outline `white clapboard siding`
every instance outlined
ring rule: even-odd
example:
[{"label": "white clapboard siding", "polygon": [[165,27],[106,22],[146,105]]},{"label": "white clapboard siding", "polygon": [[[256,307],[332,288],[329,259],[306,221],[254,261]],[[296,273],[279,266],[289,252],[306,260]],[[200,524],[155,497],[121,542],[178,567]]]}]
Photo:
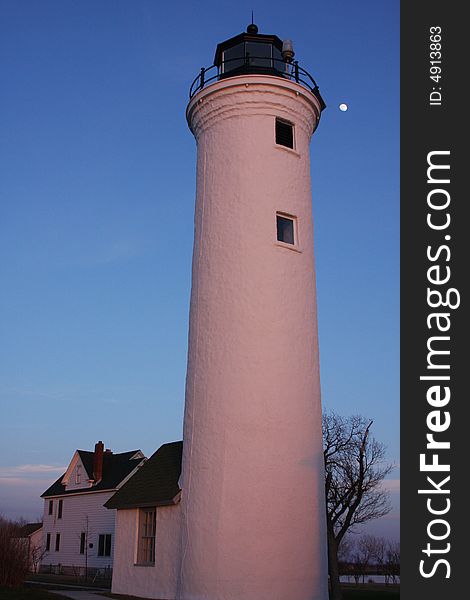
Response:
[{"label": "white clapboard siding", "polygon": [[[59,564],[63,566],[85,567],[85,554],[80,554],[80,532],[86,532],[88,517],[88,546],[91,542],[94,548],[88,548],[88,568],[103,568],[112,567],[114,554],[115,522],[116,511],[107,509],[102,505],[113,495],[113,491],[66,495],[53,498],[53,514],[49,516],[49,498],[45,500],[43,523],[43,542],[45,548],[47,532],[51,534],[50,551],[46,553],[42,561],[43,567]],[[98,543],[100,534],[112,534],[111,556],[98,556]],[[63,501],[62,518],[58,519],[58,508],[59,498]],[[56,533],[60,533],[60,551],[55,551]]]}]

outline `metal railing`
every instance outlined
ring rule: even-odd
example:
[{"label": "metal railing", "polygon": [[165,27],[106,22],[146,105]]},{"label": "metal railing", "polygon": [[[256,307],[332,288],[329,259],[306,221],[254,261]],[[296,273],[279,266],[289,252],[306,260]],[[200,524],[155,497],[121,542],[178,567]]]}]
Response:
[{"label": "metal railing", "polygon": [[319,88],[312,76],[295,61],[290,63],[283,60],[267,57],[258,57],[247,54],[243,57],[235,58],[222,61],[221,65],[213,65],[207,68],[202,67],[199,73],[190,86],[189,97],[191,98],[199,91],[209,84],[222,79],[238,75],[249,74],[264,74],[277,76],[294,81],[302,85],[311,91],[319,101],[322,111],[326,105],[320,93]]}]

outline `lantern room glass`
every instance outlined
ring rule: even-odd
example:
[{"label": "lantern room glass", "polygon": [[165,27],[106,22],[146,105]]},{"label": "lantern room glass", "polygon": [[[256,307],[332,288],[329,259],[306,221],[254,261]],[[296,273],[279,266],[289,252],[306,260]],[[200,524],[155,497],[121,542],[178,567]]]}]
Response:
[{"label": "lantern room glass", "polygon": [[269,72],[276,71],[281,73],[286,72],[286,65],[282,57],[281,51],[277,47],[270,43],[253,41],[243,41],[223,51],[221,67],[221,73],[226,74],[237,72]]}]

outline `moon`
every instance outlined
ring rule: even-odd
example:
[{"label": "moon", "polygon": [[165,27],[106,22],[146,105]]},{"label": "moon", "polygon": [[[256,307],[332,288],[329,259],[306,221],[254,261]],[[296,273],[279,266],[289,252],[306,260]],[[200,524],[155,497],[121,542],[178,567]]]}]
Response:
[{"label": "moon", "polygon": [[347,111],[348,109],[348,105],[346,103],[342,103],[339,105],[339,109],[343,112]]}]

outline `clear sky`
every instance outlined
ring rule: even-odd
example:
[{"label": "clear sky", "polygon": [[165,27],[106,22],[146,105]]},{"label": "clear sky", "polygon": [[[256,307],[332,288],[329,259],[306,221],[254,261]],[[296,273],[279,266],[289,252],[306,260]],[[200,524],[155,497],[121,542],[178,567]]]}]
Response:
[{"label": "clear sky", "polygon": [[[327,105],[311,145],[323,405],[343,415],[361,414],[374,420],[373,435],[387,445],[389,461],[399,465],[399,0],[331,0],[327,2],[266,0],[161,2],[153,0],[0,0],[0,514],[33,520],[43,512],[39,494],[64,471],[76,448],[91,450],[99,439],[116,452],[140,448],[149,457],[161,443],[182,438],[195,186],[195,142],[184,120],[189,86],[201,67],[211,65],[216,44],[245,30],[253,8],[260,32],[293,39],[298,62],[316,78]],[[373,527],[373,532],[398,537],[397,508]],[[396,468],[387,484],[396,503],[399,473]],[[343,101],[350,107],[346,113],[338,109]]]}]

